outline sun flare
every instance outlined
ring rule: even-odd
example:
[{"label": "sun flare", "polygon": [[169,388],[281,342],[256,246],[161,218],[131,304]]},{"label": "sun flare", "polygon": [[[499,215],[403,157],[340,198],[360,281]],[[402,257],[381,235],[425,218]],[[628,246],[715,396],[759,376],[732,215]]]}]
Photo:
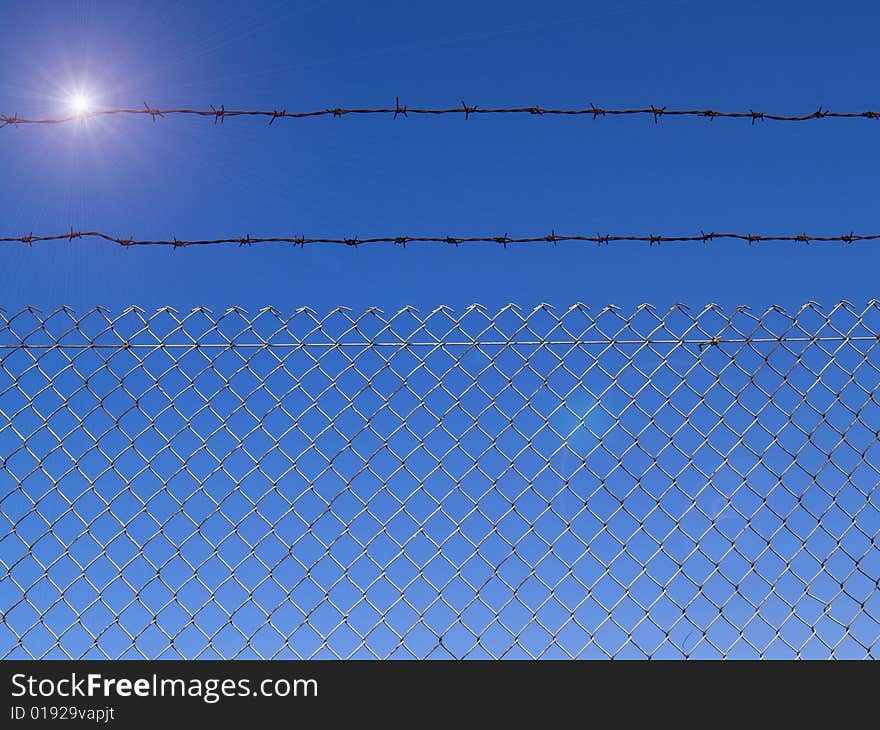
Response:
[{"label": "sun flare", "polygon": [[92,103],[90,98],[85,93],[74,93],[69,100],[69,107],[73,115],[78,116],[83,116],[92,111]]}]

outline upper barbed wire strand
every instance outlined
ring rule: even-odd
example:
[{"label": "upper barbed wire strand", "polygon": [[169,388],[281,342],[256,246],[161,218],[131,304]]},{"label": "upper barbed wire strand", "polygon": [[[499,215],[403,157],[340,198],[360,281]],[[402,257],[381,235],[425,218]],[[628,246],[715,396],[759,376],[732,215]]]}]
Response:
[{"label": "upper barbed wire strand", "polygon": [[46,235],[29,234],[25,235],[0,237],[0,243],[18,243],[28,245],[35,243],[92,238],[126,247],[137,246],[166,246],[174,248],[228,244],[247,246],[256,244],[285,243],[302,246],[309,244],[337,244],[355,247],[367,244],[391,243],[405,246],[410,243],[438,243],[454,245],[469,243],[491,243],[503,245],[516,244],[579,242],[602,244],[618,242],[640,242],[649,244],[698,242],[707,243],[717,240],[737,240],[749,243],[774,242],[825,243],[832,242],[845,243],[880,240],[880,233],[870,234],[813,235],[805,233],[785,235],[713,232],[702,232],[692,235],[609,235],[598,233],[594,235],[564,235],[553,232],[546,235],[511,237],[506,234],[499,236],[415,236],[409,235],[341,238],[293,236],[258,237],[242,236],[187,240],[174,238],[166,239],[144,239],[122,238],[98,231],[76,231],[72,229],[65,233]]},{"label": "upper barbed wire strand", "polygon": [[370,108],[350,108],[336,107],[307,111],[289,111],[285,109],[259,110],[226,109],[224,105],[208,109],[178,108],[159,109],[144,103],[143,108],[118,108],[102,109],[55,118],[29,118],[12,115],[0,115],[0,127],[27,125],[55,125],[114,115],[131,115],[148,116],[155,122],[157,118],[182,115],[210,118],[217,124],[233,117],[267,117],[270,125],[279,119],[297,119],[328,116],[337,118],[348,115],[388,115],[394,118],[412,115],[463,115],[467,120],[473,115],[496,115],[525,114],[537,116],[590,116],[594,119],[607,116],[639,115],[652,117],[656,124],[664,117],[685,117],[750,119],[753,124],[758,121],[801,122],[822,119],[880,119],[880,112],[874,110],[837,112],[820,107],[810,113],[791,115],[761,112],[750,109],[746,111],[721,111],[709,108],[701,109],[670,109],[666,107],[651,106],[630,108],[605,108],[592,105],[580,108],[551,108],[536,106],[504,107],[481,107],[463,102],[457,106],[445,108],[413,108],[401,103],[397,98],[394,106]]}]

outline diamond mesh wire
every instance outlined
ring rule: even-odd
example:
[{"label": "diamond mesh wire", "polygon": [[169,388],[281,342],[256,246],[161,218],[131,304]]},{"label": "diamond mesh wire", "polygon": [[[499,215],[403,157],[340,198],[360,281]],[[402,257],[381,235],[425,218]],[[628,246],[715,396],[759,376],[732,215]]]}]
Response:
[{"label": "diamond mesh wire", "polygon": [[0,655],[7,657],[167,658],[428,657],[877,657],[880,634],[880,497],[880,303],[858,309],[844,302],[825,312],[812,302],[796,312],[674,308],[520,308],[382,312],[241,310],[72,311],[0,313]]}]

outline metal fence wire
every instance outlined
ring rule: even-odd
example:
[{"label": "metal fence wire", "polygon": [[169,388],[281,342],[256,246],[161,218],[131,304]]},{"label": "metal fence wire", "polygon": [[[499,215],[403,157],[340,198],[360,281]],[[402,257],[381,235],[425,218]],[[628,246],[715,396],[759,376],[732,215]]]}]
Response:
[{"label": "metal fence wire", "polygon": [[271,125],[278,120],[298,120],[323,117],[338,119],[347,116],[382,116],[394,119],[416,116],[442,117],[459,116],[467,120],[474,116],[489,116],[580,117],[594,120],[636,116],[653,118],[655,124],[667,117],[695,117],[709,120],[722,119],[750,120],[752,126],[759,122],[806,122],[815,120],[880,119],[880,110],[852,110],[836,111],[820,107],[805,113],[787,114],[749,110],[726,111],[709,108],[672,108],[654,105],[629,108],[611,108],[595,106],[558,108],[532,105],[528,106],[482,107],[461,101],[460,105],[449,107],[412,107],[405,104],[397,96],[393,106],[370,107],[366,108],[334,107],[308,110],[266,109],[228,109],[223,105],[210,105],[210,109],[178,108],[156,108],[145,102],[140,108],[108,108],[79,112],[62,117],[46,118],[30,118],[12,114],[0,114],[0,128],[38,125],[43,126],[84,122],[111,117],[149,117],[153,122],[167,117],[180,116],[212,120],[216,124],[222,124],[228,119],[248,117],[252,119],[261,118]]},{"label": "metal fence wire", "polygon": [[0,602],[0,655],[7,657],[184,658],[409,657],[877,657],[880,634],[880,444],[880,302],[857,308],[845,301],[826,311],[810,302],[798,311],[639,306],[635,311],[515,307],[351,312],[209,310],[23,311],[0,315]]}]

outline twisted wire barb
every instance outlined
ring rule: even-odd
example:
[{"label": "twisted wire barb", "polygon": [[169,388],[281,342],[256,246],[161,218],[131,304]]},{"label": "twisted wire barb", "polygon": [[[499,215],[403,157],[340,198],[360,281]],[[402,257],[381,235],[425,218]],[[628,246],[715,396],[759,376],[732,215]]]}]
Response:
[{"label": "twisted wire barb", "polygon": [[152,121],[170,116],[193,116],[211,119],[216,123],[223,123],[226,119],[236,117],[266,117],[270,125],[279,119],[299,119],[315,117],[340,117],[350,115],[381,115],[395,118],[416,115],[463,115],[466,120],[475,115],[503,115],[526,114],[536,116],[588,116],[594,119],[611,116],[650,116],[657,124],[663,117],[698,117],[713,120],[717,118],[749,119],[753,125],[758,121],[800,122],[822,119],[880,119],[880,112],[872,110],[837,112],[820,107],[810,113],[790,115],[749,110],[745,111],[722,111],[709,108],[671,109],[654,105],[630,108],[605,108],[592,105],[580,108],[552,108],[537,106],[499,107],[479,107],[462,101],[460,105],[446,108],[411,108],[396,98],[394,106],[367,108],[346,108],[340,107],[290,112],[285,109],[239,110],[211,105],[209,109],[179,108],[158,109],[145,102],[143,108],[109,108],[54,118],[28,118],[11,115],[0,115],[0,127],[26,125],[54,125],[108,116],[126,115],[149,116]]},{"label": "twisted wire barb", "polygon": [[615,235],[598,233],[594,235],[563,235],[553,232],[543,235],[511,237],[506,234],[499,236],[441,236],[385,235],[362,238],[357,236],[337,238],[328,237],[282,236],[263,237],[241,236],[186,240],[173,237],[169,239],[145,239],[123,238],[98,231],[71,231],[65,233],[46,235],[28,234],[24,235],[0,237],[0,243],[19,243],[29,245],[36,243],[91,238],[126,247],[137,246],[166,246],[174,248],[228,244],[247,246],[256,244],[285,243],[301,246],[308,244],[337,244],[355,247],[367,244],[391,243],[405,246],[410,243],[440,243],[454,245],[469,243],[492,243],[504,246],[511,244],[578,242],[604,244],[616,242],[638,242],[651,244],[696,242],[709,243],[715,240],[736,240],[750,243],[773,242],[828,243],[832,242],[849,243],[880,239],[880,233],[866,234],[815,235],[806,233],[781,235],[726,232],[702,232],[691,235]]}]

